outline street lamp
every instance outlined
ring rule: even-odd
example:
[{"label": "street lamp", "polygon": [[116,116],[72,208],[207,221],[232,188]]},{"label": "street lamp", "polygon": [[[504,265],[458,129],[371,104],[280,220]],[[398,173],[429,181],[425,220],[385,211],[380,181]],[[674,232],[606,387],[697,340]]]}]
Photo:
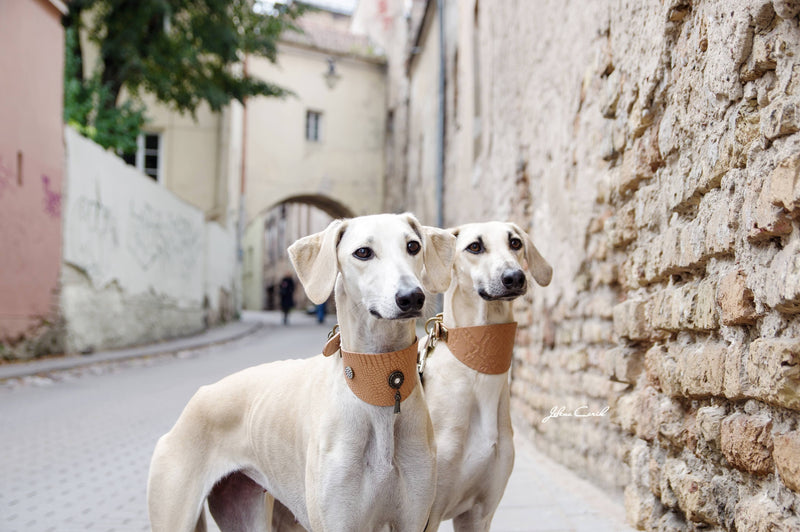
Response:
[{"label": "street lamp", "polygon": [[328,66],[328,70],[322,75],[326,78],[326,83],[330,89],[333,89],[336,84],[341,77],[341,75],[337,72],[336,67],[336,59],[332,57],[327,58]]}]

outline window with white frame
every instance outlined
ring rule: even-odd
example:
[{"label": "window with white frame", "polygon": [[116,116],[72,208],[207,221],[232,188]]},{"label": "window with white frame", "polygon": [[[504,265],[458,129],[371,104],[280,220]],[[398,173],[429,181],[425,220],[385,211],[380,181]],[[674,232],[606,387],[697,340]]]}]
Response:
[{"label": "window with white frame", "polygon": [[306,140],[314,142],[321,142],[322,113],[317,111],[308,110],[306,116]]},{"label": "window with white frame", "polygon": [[137,149],[135,154],[124,155],[123,158],[126,162],[157,181],[161,181],[161,133],[143,132],[137,138]]}]

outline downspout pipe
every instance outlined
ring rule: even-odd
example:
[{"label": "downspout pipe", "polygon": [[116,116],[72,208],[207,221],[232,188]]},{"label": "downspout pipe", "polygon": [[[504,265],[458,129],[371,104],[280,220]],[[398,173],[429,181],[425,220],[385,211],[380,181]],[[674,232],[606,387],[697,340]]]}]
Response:
[{"label": "downspout pipe", "polygon": [[438,104],[437,137],[437,156],[435,192],[436,204],[436,224],[439,228],[444,226],[443,198],[444,188],[444,170],[445,160],[444,151],[445,129],[445,89],[446,61],[444,11],[444,0],[437,0],[437,11],[439,26],[439,71]]}]

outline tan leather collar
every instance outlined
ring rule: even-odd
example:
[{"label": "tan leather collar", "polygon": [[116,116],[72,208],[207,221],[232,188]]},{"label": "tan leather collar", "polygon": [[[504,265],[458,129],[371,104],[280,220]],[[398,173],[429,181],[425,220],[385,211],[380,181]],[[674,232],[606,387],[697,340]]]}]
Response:
[{"label": "tan leather collar", "polygon": [[363,401],[376,406],[395,406],[395,413],[399,413],[401,404],[414,390],[417,380],[416,366],[417,362],[417,339],[407,348],[395,352],[371,354],[347,352],[341,348],[340,335],[337,333],[330,338],[323,351],[324,356],[330,356],[339,351],[343,360],[343,369],[345,380],[353,393]]},{"label": "tan leather collar", "polygon": [[454,356],[465,365],[479,372],[486,374],[501,374],[506,372],[510,369],[513,353],[517,323],[510,323],[465,327],[447,328],[443,339]]}]

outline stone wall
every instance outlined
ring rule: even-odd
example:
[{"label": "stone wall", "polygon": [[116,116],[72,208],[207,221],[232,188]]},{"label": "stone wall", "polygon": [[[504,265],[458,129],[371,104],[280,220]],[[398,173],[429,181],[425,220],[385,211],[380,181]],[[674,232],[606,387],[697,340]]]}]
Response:
[{"label": "stone wall", "polygon": [[[623,496],[630,523],[647,530],[800,530],[800,132],[800,3],[796,0],[678,0],[487,2],[460,0],[446,3],[447,93],[445,224],[494,218],[515,220],[527,227],[542,253],[556,268],[552,285],[534,290],[515,308],[520,325],[511,389],[517,428],[548,454]],[[422,150],[413,136],[407,137],[409,154]]]}]

